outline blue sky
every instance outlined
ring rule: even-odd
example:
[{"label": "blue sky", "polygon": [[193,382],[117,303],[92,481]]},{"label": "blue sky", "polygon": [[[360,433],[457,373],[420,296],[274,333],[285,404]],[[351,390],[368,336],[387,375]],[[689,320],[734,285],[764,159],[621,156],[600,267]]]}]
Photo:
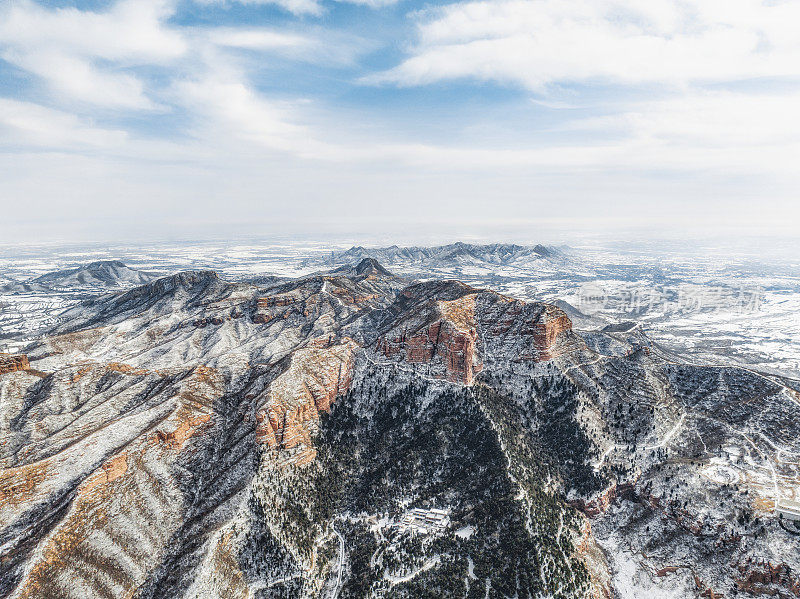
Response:
[{"label": "blue sky", "polygon": [[748,230],[767,234],[791,232],[799,216],[797,158],[800,154],[800,38],[796,34],[800,5],[788,0],[477,0],[436,4],[398,0],[123,0],[108,2],[0,0],[0,199],[5,217],[0,230],[6,240],[22,240],[32,235],[94,239],[240,231],[244,233],[359,231],[407,236],[417,228],[478,231],[516,227],[534,239],[544,233],[633,229],[700,234]]}]

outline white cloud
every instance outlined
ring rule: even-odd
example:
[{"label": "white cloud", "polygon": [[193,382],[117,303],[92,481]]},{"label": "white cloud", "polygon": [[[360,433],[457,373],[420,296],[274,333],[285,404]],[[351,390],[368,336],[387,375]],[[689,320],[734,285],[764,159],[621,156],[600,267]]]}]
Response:
[{"label": "white cloud", "polygon": [[294,33],[264,29],[243,28],[235,27],[220,27],[209,30],[209,39],[212,43],[222,46],[254,50],[283,50],[294,51],[299,49],[304,50],[317,44],[312,38]]},{"label": "white cloud", "polygon": [[209,43],[223,49],[234,49],[251,51],[261,54],[270,53],[305,62],[328,65],[355,65],[358,57],[371,47],[370,43],[361,38],[315,27],[303,27],[302,32],[292,29],[278,29],[243,27],[215,27],[195,30],[202,38],[204,34]]},{"label": "white cloud", "polygon": [[[565,93],[538,94],[529,111],[552,117],[522,122],[514,135],[504,136],[521,110],[507,116],[495,110],[453,129],[452,143],[405,130],[392,107],[352,103],[343,80],[340,106],[323,79],[307,100],[263,91],[282,87],[269,73],[291,74],[290,61],[355,65],[368,42],[320,27],[272,29],[254,26],[196,27],[171,24],[172,4],[153,0],[123,0],[100,12],[46,8],[23,0],[0,5],[0,56],[45,80],[55,94],[32,103],[0,98],[0,135],[4,148],[0,196],[19,200],[37,195],[42,207],[59,195],[97,207],[112,197],[119,201],[145,196],[156,211],[164,198],[174,198],[168,220],[200,201],[215,218],[214,202],[223,197],[249,216],[272,195],[271,208],[306,216],[305,200],[334,215],[390,197],[398,213],[425,213],[447,197],[453,210],[483,219],[501,202],[509,215],[552,209],[552,195],[574,202],[573,212],[603,213],[608,207],[593,208],[594,189],[602,185],[610,206],[617,192],[633,197],[703,197],[707,190],[754,196],[763,190],[762,181],[782,181],[781,199],[795,193],[798,177],[794,158],[800,151],[800,97],[787,86],[781,93],[763,84],[757,93],[700,85],[708,80],[731,81],[750,76],[781,76],[798,71],[791,5],[740,0],[676,2],[509,0],[456,4],[419,13],[419,39],[408,60],[378,79],[408,85],[460,77],[509,82],[534,90],[550,90],[565,82],[661,83],[658,97],[618,93],[613,103],[596,104],[580,85]],[[153,135],[158,114],[140,130],[127,119],[137,111],[166,105],[175,109],[163,134]],[[106,119],[121,118],[118,125],[97,126],[91,118],[99,107],[116,109],[99,113]],[[533,189],[546,199],[536,210],[524,208]],[[304,15],[320,3],[304,0],[293,9]],[[422,105],[411,107],[424,118],[435,118]],[[279,68],[270,69],[274,56],[282,57]],[[312,101],[316,90],[329,102]]]},{"label": "white cloud", "polygon": [[204,117],[201,121],[204,126],[229,136],[256,141],[267,147],[278,149],[289,149],[294,139],[304,135],[305,131],[300,127],[291,123],[288,111],[258,96],[255,92],[239,79],[226,79],[213,75],[194,80],[189,80],[178,84],[176,88],[184,105],[191,109],[192,113]]},{"label": "white cloud", "polygon": [[720,147],[735,148],[754,165],[765,166],[759,158],[758,148],[765,146],[781,147],[797,142],[800,138],[800,94],[794,93],[778,95],[746,94],[721,91],[709,92],[690,92],[688,94],[667,99],[630,103],[619,112],[608,116],[574,120],[566,127],[576,130],[599,133],[606,132],[622,132],[633,138],[677,146],[682,145],[711,149]]},{"label": "white cloud", "polygon": [[797,76],[800,62],[800,41],[791,24],[800,21],[800,4],[791,1],[743,0],[584,0],[483,0],[475,2],[457,3],[419,13],[419,41],[410,51],[411,56],[395,68],[368,78],[367,82],[418,85],[447,79],[470,78],[519,84],[540,92],[552,83],[601,81],[626,84],[659,83],[682,85],[693,82],[732,81],[758,77]]},{"label": "white cloud", "polygon": [[243,73],[225,57],[212,54],[208,54],[204,72],[177,82],[173,86],[173,97],[194,119],[194,136],[214,148],[229,147],[235,152],[253,152],[252,146],[265,150],[298,156],[317,157],[331,153],[330,147],[318,141],[308,128],[298,124],[297,103],[271,101],[254,90]]},{"label": "white cloud", "polygon": [[[800,130],[796,84],[800,70],[800,40],[791,24],[800,22],[800,6],[797,2],[758,0],[479,0],[423,10],[413,15],[418,21],[418,39],[408,50],[409,56],[395,68],[366,78],[366,82],[412,86],[457,79],[469,79],[517,85],[537,93],[539,106],[571,108],[552,119],[551,123],[531,132],[529,147],[515,150],[436,151],[432,146],[418,149],[432,161],[461,157],[464,164],[523,165],[559,169],[628,169],[633,172],[662,171],[693,173],[711,172],[793,177],[790,157],[797,153]],[[614,101],[599,101],[584,93],[600,82],[615,87]],[[755,92],[753,85],[736,88],[731,84],[751,79],[763,80]],[[572,117],[570,112],[592,116]],[[783,78],[782,88],[774,83]]]},{"label": "white cloud", "polygon": [[157,106],[146,96],[143,82],[126,68],[167,64],[183,55],[188,47],[181,34],[164,26],[163,20],[171,14],[171,4],[162,0],[122,0],[104,12],[82,11],[74,8],[46,9],[27,0],[9,2],[0,11],[0,55],[5,60],[41,77],[59,94],[82,102],[115,108],[136,109],[152,109]]},{"label": "white cloud", "polygon": [[[299,60],[327,63],[350,64],[363,47],[363,41],[317,28],[306,33],[250,27],[179,27],[165,23],[175,10],[171,3],[160,0],[121,0],[103,12],[74,9],[48,9],[26,0],[0,5],[0,57],[44,79],[53,92],[50,104],[60,104],[68,111],[92,114],[95,106],[114,109],[116,115],[170,104],[194,128],[190,133],[215,145],[226,139],[252,142],[262,148],[302,155],[330,153],[329,147],[315,140],[307,129],[296,124],[293,105],[271,101],[256,91],[248,77],[248,69],[264,67],[264,53],[280,53]],[[155,88],[144,74],[136,75],[130,67],[160,67],[161,80]],[[33,135],[16,137],[20,143],[27,139],[36,147],[46,147],[47,126],[41,128]],[[52,128],[52,147],[62,145],[68,112],[62,112],[61,126]],[[243,56],[229,51],[242,49],[254,52],[260,56]],[[38,117],[55,119],[56,111],[45,115],[43,107]],[[129,143],[121,152],[139,151],[141,141],[134,150]],[[85,151],[85,144],[77,141],[75,151]]]},{"label": "white cloud", "polygon": [[124,131],[100,128],[86,122],[71,114],[27,102],[17,101],[0,97],[0,128],[3,132],[2,138],[4,145],[30,145],[51,148],[57,147],[68,148],[80,147],[97,148],[111,148],[120,146],[126,141],[127,135]]},{"label": "white cloud", "polygon": [[145,95],[143,82],[132,75],[94,67],[89,61],[55,51],[51,52],[41,49],[34,52],[26,53],[8,52],[3,54],[4,59],[45,79],[55,91],[68,97],[84,102],[109,107],[127,109],[153,109],[157,106]]},{"label": "white cloud", "polygon": [[85,11],[73,8],[47,9],[27,0],[20,0],[7,3],[0,26],[0,39],[4,45],[28,47],[34,44],[51,48],[57,48],[79,56],[133,63],[162,63],[182,55],[186,50],[186,44],[181,35],[163,25],[163,21],[173,14],[172,2],[161,0],[123,0],[112,5],[110,9],[104,12]]},{"label": "white cloud", "polygon": [[337,2],[341,2],[365,6],[375,9],[377,9],[396,4],[401,0],[336,0]]}]

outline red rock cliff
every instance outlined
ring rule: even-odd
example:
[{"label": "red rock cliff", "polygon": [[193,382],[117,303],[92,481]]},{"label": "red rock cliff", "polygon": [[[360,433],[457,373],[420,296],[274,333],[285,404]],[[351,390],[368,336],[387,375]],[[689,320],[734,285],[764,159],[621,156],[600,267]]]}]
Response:
[{"label": "red rock cliff", "polygon": [[539,360],[550,360],[558,354],[553,349],[560,334],[571,330],[571,322],[566,315],[560,315],[553,318],[533,325],[534,330],[533,333],[534,343],[539,353]]},{"label": "red rock cliff", "polygon": [[258,422],[256,432],[259,441],[274,449],[289,449],[300,447],[311,449],[312,443],[311,435],[317,424],[320,412],[327,412],[337,396],[349,389],[352,378],[353,355],[357,346],[352,340],[348,339],[337,345],[329,346],[319,343],[296,351],[292,356],[289,368],[275,380],[269,388],[267,402],[256,414]]},{"label": "red rock cliff", "polygon": [[758,563],[749,561],[738,565],[740,576],[735,580],[739,589],[753,595],[782,596],[791,596],[800,597],[800,579],[786,564],[773,564],[768,562]]},{"label": "red rock cliff", "polygon": [[475,375],[483,369],[483,356],[516,361],[546,361],[578,347],[577,337],[571,333],[571,322],[564,312],[554,306],[538,303],[527,303],[490,292],[468,293],[454,300],[433,302],[423,306],[410,317],[379,339],[374,348],[388,358],[401,359],[410,364],[428,364],[426,375],[464,384],[472,384]]},{"label": "red rock cliff", "polygon": [[475,295],[468,295],[455,300],[436,302],[434,315],[439,318],[415,331],[401,329],[379,339],[376,345],[376,350],[388,357],[401,356],[406,362],[414,364],[423,363],[441,367],[441,372],[432,371],[429,375],[464,384],[471,384],[482,367],[476,351],[477,333],[475,315]]},{"label": "red rock cliff", "polygon": [[29,362],[27,356],[23,354],[0,354],[0,374],[3,374],[16,371],[27,370],[30,368]]}]

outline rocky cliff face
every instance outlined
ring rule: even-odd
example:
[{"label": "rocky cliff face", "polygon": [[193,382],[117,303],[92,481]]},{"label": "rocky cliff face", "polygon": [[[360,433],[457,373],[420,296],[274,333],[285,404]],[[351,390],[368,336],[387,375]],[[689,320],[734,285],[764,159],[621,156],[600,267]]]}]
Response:
[{"label": "rocky cliff face", "polygon": [[[469,322],[452,313],[451,302],[442,302],[436,304],[426,317],[434,322],[420,325],[416,320],[404,324],[378,339],[376,346],[377,351],[387,358],[400,360],[410,364],[427,364],[429,375],[453,382],[471,384],[476,373],[482,368],[476,353],[477,332],[474,321]],[[469,296],[456,301],[466,305],[466,317],[474,316],[469,307],[475,298]]]},{"label": "rocky cliff face", "polygon": [[[798,477],[800,403],[785,382],[743,370],[674,364],[652,350],[597,353],[576,336],[565,313],[555,306],[520,301],[453,281],[416,283],[399,279],[370,259],[348,267],[287,282],[229,284],[210,272],[184,273],[83,303],[24,356],[0,356],[0,597],[83,598],[460,597],[604,597],[661,593],[667,597],[716,596],[734,589],[753,594],[797,596],[798,538],[781,529],[771,515],[776,493],[791,497]],[[412,534],[398,523],[414,509],[447,514],[446,525],[421,524],[428,534]]]},{"label": "rocky cliff face", "polygon": [[[408,288],[388,311],[403,314],[394,326],[381,336],[376,343],[377,351],[387,358],[427,365],[430,376],[471,385],[483,366],[483,359],[523,361],[532,363],[548,361],[561,354],[585,349],[583,342],[572,333],[569,318],[555,306],[540,304],[529,304],[486,291],[479,291],[458,283],[426,283]],[[430,299],[432,295],[444,299]]]},{"label": "rocky cliff face", "polygon": [[0,353],[0,374],[2,374],[29,369],[30,365],[27,356],[23,354],[4,354]]},{"label": "rocky cliff face", "polygon": [[271,385],[267,393],[267,401],[256,414],[257,421],[256,436],[259,441],[276,451],[295,449],[301,450],[292,453],[292,461],[299,465],[316,457],[312,437],[317,430],[321,413],[328,412],[336,398],[348,390],[351,382],[356,345],[351,339],[346,339],[341,343],[332,345],[322,340],[318,340],[292,354],[288,368]]}]

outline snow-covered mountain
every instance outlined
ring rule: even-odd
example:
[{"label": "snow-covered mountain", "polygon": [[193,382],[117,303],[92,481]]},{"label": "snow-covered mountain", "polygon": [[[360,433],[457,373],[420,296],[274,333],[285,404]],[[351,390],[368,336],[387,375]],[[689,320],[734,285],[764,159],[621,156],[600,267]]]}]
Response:
[{"label": "snow-covered mountain", "polygon": [[94,262],[76,267],[48,273],[35,278],[30,283],[53,287],[63,287],[74,288],[79,287],[102,288],[116,288],[140,285],[158,278],[157,275],[126,266],[123,262],[116,260],[104,260]]},{"label": "snow-covered mountain", "polygon": [[800,448],[800,394],[796,382],[743,369],[683,364],[652,341],[632,322],[578,334],[567,312],[554,304],[523,301],[454,280],[408,281],[371,257],[356,263],[292,280],[231,283],[211,271],[190,271],[83,300],[21,356],[4,356],[0,366],[0,597],[364,598],[369,597],[716,597],[733,593],[792,597],[800,586],[800,540],[791,525],[776,518],[775,503],[796,497]]}]

